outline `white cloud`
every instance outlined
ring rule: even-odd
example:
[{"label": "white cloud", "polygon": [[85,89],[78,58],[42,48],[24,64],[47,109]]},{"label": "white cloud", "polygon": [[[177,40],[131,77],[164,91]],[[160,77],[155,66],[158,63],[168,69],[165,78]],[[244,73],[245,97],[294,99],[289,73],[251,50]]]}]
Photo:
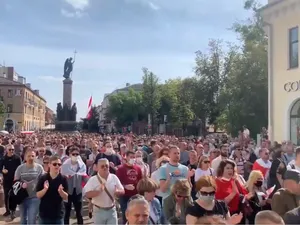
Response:
[{"label": "white cloud", "polygon": [[71,18],[80,18],[84,15],[83,14],[82,12],[78,10],[73,12],[65,10],[66,9],[61,9],[61,13],[64,17]]},{"label": "white cloud", "polygon": [[78,11],[83,11],[88,7],[90,3],[89,0],[63,0],[70,5],[77,11],[80,10]]},{"label": "white cloud", "polygon": [[155,10],[156,11],[160,9],[160,7],[152,2],[150,0],[148,3],[151,9]]},{"label": "white cloud", "polygon": [[63,8],[61,9],[61,13],[64,17],[71,18],[81,18],[84,14],[85,10],[88,8],[90,3],[89,0],[65,0],[63,1],[72,7],[72,10],[70,11]]}]

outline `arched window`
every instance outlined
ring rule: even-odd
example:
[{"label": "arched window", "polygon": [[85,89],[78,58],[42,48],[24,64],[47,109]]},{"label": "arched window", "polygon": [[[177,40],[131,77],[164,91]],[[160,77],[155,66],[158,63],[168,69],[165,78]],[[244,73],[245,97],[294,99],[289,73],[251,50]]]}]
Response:
[{"label": "arched window", "polygon": [[300,99],[296,101],[292,107],[290,113],[290,138],[293,143],[299,146],[300,144]]}]

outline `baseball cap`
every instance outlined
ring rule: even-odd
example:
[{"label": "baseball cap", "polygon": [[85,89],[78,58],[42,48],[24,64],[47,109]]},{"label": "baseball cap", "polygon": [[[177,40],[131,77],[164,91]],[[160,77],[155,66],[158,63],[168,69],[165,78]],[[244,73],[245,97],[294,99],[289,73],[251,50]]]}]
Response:
[{"label": "baseball cap", "polygon": [[300,182],[300,172],[298,170],[294,169],[290,170],[287,170],[284,175],[284,180],[292,180],[299,184]]}]

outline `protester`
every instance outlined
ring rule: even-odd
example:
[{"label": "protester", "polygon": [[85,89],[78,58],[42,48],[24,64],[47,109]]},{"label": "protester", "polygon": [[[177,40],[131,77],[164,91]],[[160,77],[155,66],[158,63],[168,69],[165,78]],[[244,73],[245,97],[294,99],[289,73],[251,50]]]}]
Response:
[{"label": "protester", "polygon": [[53,156],[49,158],[49,172],[44,174],[40,177],[36,187],[37,196],[41,201],[39,206],[39,210],[40,224],[59,224],[64,225],[64,205],[63,201],[68,200],[68,187],[67,178],[60,174],[60,169],[62,164],[61,159],[57,156]]}]

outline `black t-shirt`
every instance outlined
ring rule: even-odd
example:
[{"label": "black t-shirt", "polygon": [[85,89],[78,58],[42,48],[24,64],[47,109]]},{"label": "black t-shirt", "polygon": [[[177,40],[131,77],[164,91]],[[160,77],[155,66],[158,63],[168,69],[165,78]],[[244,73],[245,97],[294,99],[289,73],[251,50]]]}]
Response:
[{"label": "black t-shirt", "polygon": [[44,187],[44,183],[47,179],[49,183],[49,187],[46,193],[41,199],[41,201],[39,207],[39,213],[40,217],[45,218],[54,219],[59,219],[63,218],[64,214],[64,205],[63,200],[57,191],[61,183],[64,189],[63,190],[68,193],[68,189],[67,178],[60,174],[54,179],[52,179],[49,173],[45,173],[47,174],[42,175],[39,180],[36,187],[36,192],[41,191]]},{"label": "black t-shirt", "polygon": [[[121,160],[120,160],[119,156],[115,155],[116,154],[108,155],[107,155],[103,153],[99,153],[96,157],[94,164],[97,164],[99,159],[104,158],[105,158],[110,162],[114,163],[114,167],[116,167],[120,165],[121,164]],[[115,170],[110,167],[110,173],[111,173],[115,174],[116,172]]]},{"label": "black t-shirt", "polygon": [[214,208],[210,211],[211,210],[207,210],[202,207],[195,201],[193,205],[188,207],[186,211],[186,215],[188,214],[195,217],[200,218],[198,217],[209,216],[218,215],[222,216],[223,219],[225,219],[228,212],[228,208],[225,202],[223,201],[215,200],[215,204]]}]

